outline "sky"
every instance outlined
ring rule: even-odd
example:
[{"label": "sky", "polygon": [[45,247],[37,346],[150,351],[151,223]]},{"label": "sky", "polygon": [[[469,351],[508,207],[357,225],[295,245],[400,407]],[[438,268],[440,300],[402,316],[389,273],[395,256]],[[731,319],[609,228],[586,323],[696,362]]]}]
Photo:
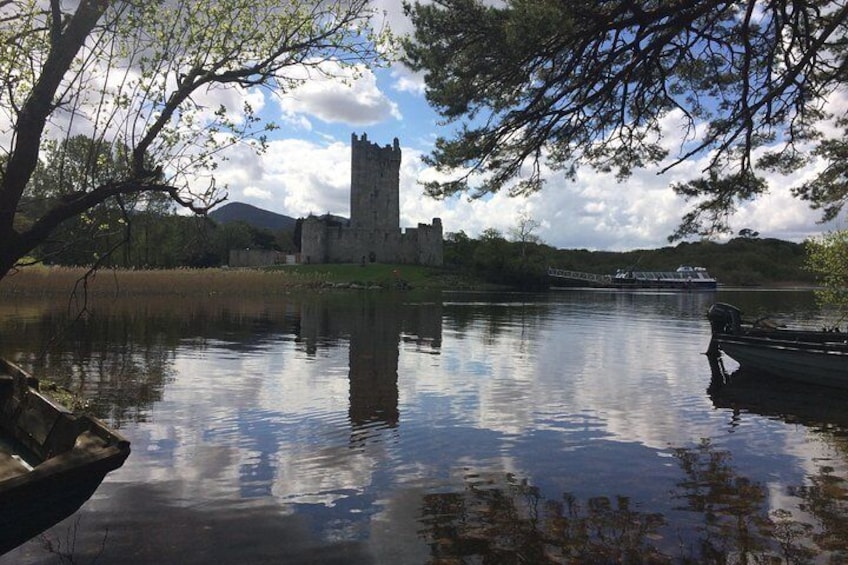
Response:
[{"label": "sky", "polygon": [[[536,234],[544,242],[555,247],[618,251],[669,246],[668,239],[689,207],[670,188],[671,183],[697,178],[706,161],[691,160],[661,175],[651,169],[637,171],[623,183],[610,174],[601,174],[584,167],[573,181],[554,171],[546,171],[544,190],[529,197],[509,197],[505,192],[472,202],[466,195],[438,201],[426,196],[419,182],[435,174],[423,164],[421,157],[430,152],[437,136],[449,133],[425,98],[423,80],[398,63],[390,68],[374,70],[363,69],[360,77],[348,81],[312,80],[285,95],[273,96],[259,92],[251,93],[253,106],[261,108],[261,115],[281,126],[271,135],[268,151],[259,156],[246,149],[233,153],[228,164],[216,172],[217,183],[227,185],[229,202],[241,202],[293,217],[328,213],[349,216],[350,158],[350,135],[366,133],[370,141],[386,146],[398,137],[402,151],[400,182],[401,227],[412,227],[441,217],[445,232],[460,232],[476,238],[486,228],[495,228],[507,237],[523,216],[539,223]],[[746,227],[762,236],[797,241],[842,225],[816,223],[821,214],[791,196],[788,187],[814,174],[813,168],[788,177],[771,177],[769,194],[741,207],[730,222],[734,233]],[[379,8],[396,34],[412,30],[396,1],[384,0]],[[667,121],[666,137],[673,148],[680,132],[672,116]]]}]

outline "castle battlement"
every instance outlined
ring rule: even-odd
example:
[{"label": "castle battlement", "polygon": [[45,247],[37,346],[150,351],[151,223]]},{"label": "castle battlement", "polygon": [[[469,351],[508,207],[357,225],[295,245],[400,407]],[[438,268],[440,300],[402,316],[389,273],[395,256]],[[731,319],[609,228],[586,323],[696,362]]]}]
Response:
[{"label": "castle battlement", "polygon": [[[363,133],[359,138],[356,133],[353,133],[351,139],[352,155],[363,154],[368,155],[373,159],[381,159],[389,161],[401,161],[401,151],[399,141],[397,137],[394,138],[392,144],[387,144],[381,147],[379,144],[368,141],[367,134]],[[353,161],[357,158],[353,156]]]}]

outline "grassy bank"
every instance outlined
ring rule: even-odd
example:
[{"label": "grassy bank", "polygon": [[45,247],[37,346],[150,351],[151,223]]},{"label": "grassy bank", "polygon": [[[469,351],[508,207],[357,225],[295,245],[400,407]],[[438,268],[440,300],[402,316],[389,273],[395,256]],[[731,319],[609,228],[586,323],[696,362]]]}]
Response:
[{"label": "grassy bank", "polygon": [[308,265],[282,266],[264,269],[183,269],[161,270],[120,270],[104,269],[86,277],[86,270],[82,268],[31,266],[10,275],[0,281],[0,296],[32,296],[67,295],[74,290],[92,295],[133,296],[169,295],[188,296],[240,296],[288,294],[293,291],[316,291],[345,288],[382,288],[389,289],[402,288],[425,289],[456,288],[475,288],[479,286],[475,281],[435,268],[405,265]]},{"label": "grassy bank", "polygon": [[318,278],[327,284],[340,285],[379,286],[383,288],[409,287],[418,289],[459,288],[478,288],[483,284],[469,276],[439,268],[411,265],[379,264],[353,265],[349,264],[322,264],[273,267],[274,272],[290,273],[296,276]]}]

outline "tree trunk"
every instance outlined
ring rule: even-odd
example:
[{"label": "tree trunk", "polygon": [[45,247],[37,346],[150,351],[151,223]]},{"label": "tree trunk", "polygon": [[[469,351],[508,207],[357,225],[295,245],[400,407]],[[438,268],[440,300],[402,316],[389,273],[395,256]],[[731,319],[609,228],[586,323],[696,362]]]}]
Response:
[{"label": "tree trunk", "polygon": [[51,23],[51,42],[50,51],[41,73],[17,116],[15,125],[16,137],[0,185],[0,255],[0,280],[5,277],[17,261],[30,251],[19,233],[15,229],[14,223],[19,203],[37,163],[45,124],[55,108],[55,95],[78,52],[109,4],[101,0],[83,0],[64,28],[59,6],[59,0],[50,0],[54,18]]}]

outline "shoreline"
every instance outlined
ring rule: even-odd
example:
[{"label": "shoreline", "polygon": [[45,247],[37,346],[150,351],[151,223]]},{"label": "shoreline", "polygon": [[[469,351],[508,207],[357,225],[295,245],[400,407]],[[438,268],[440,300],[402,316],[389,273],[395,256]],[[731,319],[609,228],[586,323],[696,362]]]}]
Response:
[{"label": "shoreline", "polygon": [[[102,269],[92,272],[83,267],[74,268],[37,265],[21,269],[6,276],[0,283],[0,297],[65,297],[84,296],[91,297],[178,296],[215,297],[238,296],[284,296],[294,292],[361,291],[511,291],[509,287],[484,282],[469,274],[441,268],[407,265],[359,264],[327,264],[323,265],[299,265],[264,268],[154,269],[144,270]],[[792,281],[779,281],[753,285],[719,285],[718,290],[783,290],[814,291],[820,287],[808,282]]]},{"label": "shoreline", "polygon": [[156,269],[144,270],[102,269],[92,272],[85,268],[56,267],[39,265],[25,268],[6,276],[0,283],[0,296],[65,297],[76,295],[122,297],[145,296],[278,296],[298,292],[318,292],[340,290],[372,291],[466,289],[496,289],[495,285],[489,285],[460,274],[443,269],[406,265],[334,265],[304,265],[263,268]]}]

